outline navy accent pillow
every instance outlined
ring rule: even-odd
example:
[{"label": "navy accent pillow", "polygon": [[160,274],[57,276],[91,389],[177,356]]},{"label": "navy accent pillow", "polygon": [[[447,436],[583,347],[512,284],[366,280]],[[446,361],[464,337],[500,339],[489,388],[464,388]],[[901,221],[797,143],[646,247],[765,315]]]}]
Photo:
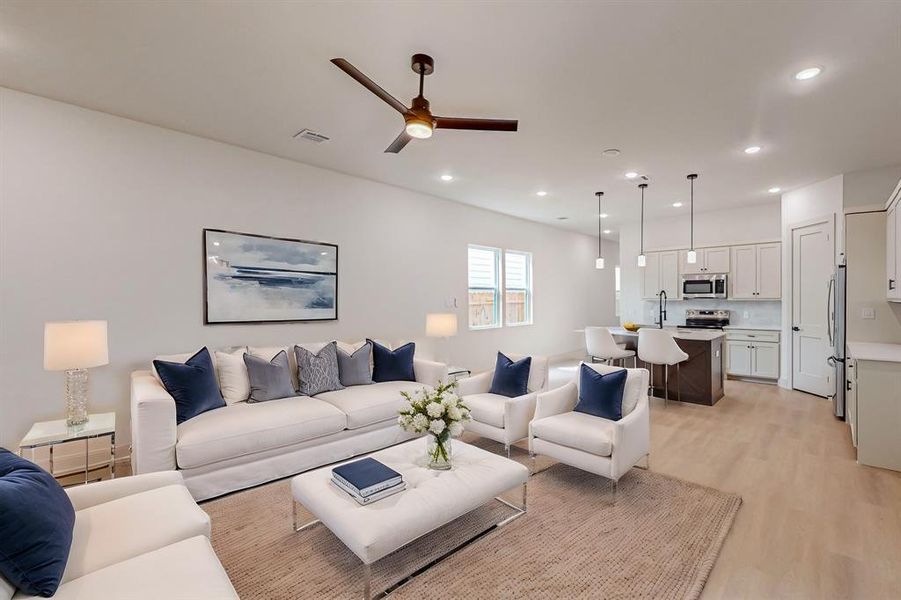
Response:
[{"label": "navy accent pillow", "polygon": [[57,591],[67,563],[72,542],[75,512],[68,496],[53,476],[33,463],[0,447],[0,574],[26,595],[50,597]]},{"label": "navy accent pillow", "polygon": [[373,367],[372,378],[374,382],[403,381],[415,381],[414,364],[415,342],[410,342],[392,351],[386,347],[372,340],[366,339],[373,347]]},{"label": "navy accent pillow", "polygon": [[208,349],[204,347],[183,363],[154,360],[153,364],[165,388],[174,399],[176,404],[176,422],[179,424],[204,412],[225,406],[226,404],[221,394]]},{"label": "navy accent pillow", "polygon": [[495,394],[513,398],[527,394],[531,362],[531,357],[527,357],[515,362],[502,353],[498,352],[493,379],[489,392]]},{"label": "navy accent pillow", "polygon": [[615,421],[622,419],[622,403],[627,371],[623,369],[605,374],[600,373],[583,363],[581,367],[580,376],[579,400],[574,410],[575,411]]}]

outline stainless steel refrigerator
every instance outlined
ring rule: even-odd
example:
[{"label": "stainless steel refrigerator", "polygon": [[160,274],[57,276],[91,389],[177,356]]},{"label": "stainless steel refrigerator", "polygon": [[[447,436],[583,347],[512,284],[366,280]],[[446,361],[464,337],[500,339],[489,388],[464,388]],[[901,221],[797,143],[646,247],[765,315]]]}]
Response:
[{"label": "stainless steel refrigerator", "polygon": [[846,345],[846,303],[847,273],[846,264],[839,264],[829,282],[827,303],[829,341],[832,347],[832,354],[826,359],[834,369],[835,392],[831,397],[833,404],[834,415],[839,418],[845,419],[846,369],[845,349]]}]

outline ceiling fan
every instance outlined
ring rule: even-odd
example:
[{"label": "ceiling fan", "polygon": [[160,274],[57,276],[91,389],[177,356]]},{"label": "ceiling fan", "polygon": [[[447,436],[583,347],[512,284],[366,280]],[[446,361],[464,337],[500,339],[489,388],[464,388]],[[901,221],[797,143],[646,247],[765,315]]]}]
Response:
[{"label": "ceiling fan", "polygon": [[434,62],[431,56],[423,54],[413,54],[411,68],[419,77],[419,95],[412,100],[412,106],[408,108],[343,58],[335,58],[330,61],[351,77],[403,115],[405,127],[398,137],[389,145],[385,152],[398,153],[414,138],[422,139],[431,137],[434,129],[446,129],[517,132],[518,120],[462,118],[434,116],[429,109],[429,102],[423,95],[424,77],[434,72]]}]

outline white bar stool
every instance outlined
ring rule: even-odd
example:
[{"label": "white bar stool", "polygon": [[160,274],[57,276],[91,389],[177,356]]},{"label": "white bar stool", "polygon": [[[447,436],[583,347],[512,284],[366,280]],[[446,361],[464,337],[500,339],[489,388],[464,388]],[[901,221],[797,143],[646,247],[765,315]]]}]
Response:
[{"label": "white bar stool", "polygon": [[585,327],[585,336],[587,352],[593,362],[597,359],[605,360],[609,365],[616,360],[621,361],[621,365],[625,367],[625,358],[633,358],[633,366],[637,368],[637,360],[634,351],[625,349],[624,345],[618,345],[608,328],[604,327]]},{"label": "white bar stool", "polygon": [[[664,384],[665,389],[664,394],[665,406],[668,402],[668,370],[670,365],[676,365],[679,378],[678,398],[681,403],[681,379],[679,367],[680,363],[688,359],[688,355],[678,345],[670,332],[662,329],[644,327],[639,329],[638,356],[643,362],[653,365],[665,365]],[[653,395],[653,366],[651,366],[651,391],[649,395]]]}]

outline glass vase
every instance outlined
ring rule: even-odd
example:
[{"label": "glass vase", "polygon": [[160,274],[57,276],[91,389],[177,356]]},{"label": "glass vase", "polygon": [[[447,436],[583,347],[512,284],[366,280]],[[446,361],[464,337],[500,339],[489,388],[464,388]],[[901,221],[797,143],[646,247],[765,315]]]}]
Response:
[{"label": "glass vase", "polygon": [[452,438],[448,435],[443,435],[437,436],[429,433],[427,443],[427,454],[428,468],[436,470],[448,470],[452,468]]}]

